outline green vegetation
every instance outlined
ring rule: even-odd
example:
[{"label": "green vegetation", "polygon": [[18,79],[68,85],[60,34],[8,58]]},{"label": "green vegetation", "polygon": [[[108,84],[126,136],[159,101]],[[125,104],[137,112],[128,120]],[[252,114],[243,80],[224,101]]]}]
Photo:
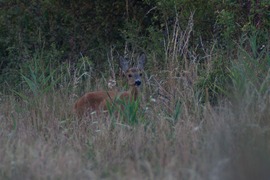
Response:
[{"label": "green vegetation", "polygon": [[[268,0],[250,1],[222,1],[218,0],[204,1],[172,0],[109,1],[101,0],[87,1],[41,0],[1,0],[0,5],[0,174],[0,179],[192,179],[268,179],[270,163],[270,70],[270,44],[269,39],[270,20],[269,16],[270,4]],[[93,90],[106,89],[109,78],[115,78],[118,90],[126,90],[124,79],[118,73],[119,55],[127,54],[131,58],[142,52],[148,55],[140,101],[127,104],[123,110],[116,106],[110,106],[108,112],[100,115],[94,113],[87,117],[80,119],[75,116],[72,110],[75,101],[86,92]]]}]

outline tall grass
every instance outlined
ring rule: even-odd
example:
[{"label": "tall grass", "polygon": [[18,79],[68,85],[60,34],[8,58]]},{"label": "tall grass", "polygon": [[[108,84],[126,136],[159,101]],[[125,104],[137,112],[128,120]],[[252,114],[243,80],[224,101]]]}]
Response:
[{"label": "tall grass", "polygon": [[[197,62],[192,60],[189,49],[185,45],[188,41],[191,25],[182,33],[176,24],[172,32],[174,34],[164,46],[167,63],[163,71],[152,72],[150,65],[147,73],[152,74],[146,80],[140,104],[131,104],[124,113],[117,113],[111,108],[111,113],[99,115],[93,114],[78,120],[74,115],[72,109],[75,99],[74,95],[76,86],[81,79],[80,72],[68,81],[64,78],[59,80],[60,88],[51,88],[45,91],[41,88],[36,88],[51,82],[54,86],[54,81],[50,81],[57,71],[52,71],[46,77],[32,69],[30,78],[22,74],[25,85],[23,89],[10,95],[1,94],[0,115],[0,179],[188,179],[192,180],[207,179],[213,180],[220,179],[268,179],[270,175],[269,170],[270,163],[269,128],[270,106],[269,87],[269,56],[261,57],[259,62],[240,47],[236,58],[231,60],[231,65],[226,67],[228,71],[230,81],[222,90],[226,96],[221,98],[213,105],[209,102],[209,98],[202,99],[201,95],[207,88],[196,89],[196,83],[200,81]],[[209,68],[220,58],[208,49],[206,70],[210,73],[213,69]],[[96,78],[95,82],[102,82],[102,78]],[[138,108],[135,115],[132,107]],[[264,66],[260,66],[260,62],[265,62]]]}]

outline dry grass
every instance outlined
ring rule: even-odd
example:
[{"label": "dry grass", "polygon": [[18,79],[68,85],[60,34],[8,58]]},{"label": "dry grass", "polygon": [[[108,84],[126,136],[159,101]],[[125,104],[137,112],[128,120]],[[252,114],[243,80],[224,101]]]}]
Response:
[{"label": "dry grass", "polygon": [[171,90],[174,86],[174,97],[179,97],[172,102],[180,101],[179,106],[172,105],[171,100],[165,100],[160,96],[156,96],[155,102],[146,97],[155,93],[154,88],[160,81],[156,80],[148,83],[152,90],[146,86],[141,109],[137,117],[140,122],[132,126],[124,119],[127,117],[116,116],[86,117],[80,120],[73,116],[71,109],[75,98],[61,92],[56,92],[38,97],[32,97],[27,101],[17,100],[15,96],[2,96],[0,110],[0,141],[1,145],[0,152],[0,179],[7,179],[189,179],[193,180],[204,179],[267,179],[270,175],[268,168],[270,164],[269,147],[269,96],[253,102],[243,101],[239,108],[239,102],[234,104],[222,103],[214,107],[201,104],[195,94],[193,88],[186,83],[184,76],[174,80]]},{"label": "dry grass", "polygon": [[[172,31],[171,36],[164,40],[165,66],[162,71],[148,65],[151,75],[147,77],[143,90],[141,104],[136,116],[129,116],[133,111],[128,111],[124,114],[113,112],[111,116],[107,114],[98,117],[94,115],[78,120],[71,111],[76,98],[70,94],[76,91],[63,87],[59,90],[54,90],[24,98],[18,97],[18,93],[13,95],[2,95],[0,99],[0,179],[153,179],[214,180],[230,179],[237,180],[269,179],[270,155],[270,135],[269,131],[270,103],[269,91],[262,91],[256,86],[247,77],[245,82],[237,79],[237,71],[232,71],[233,83],[230,94],[232,98],[223,99],[213,106],[208,103],[207,91],[205,96],[201,96],[199,90],[194,88],[198,77],[196,59],[187,59],[194,57],[188,49],[188,43],[193,24],[192,16],[186,30],[182,32],[176,22],[175,27]],[[206,53],[205,68],[206,72],[212,71],[214,61],[216,57],[212,53],[212,49],[208,51],[204,49]],[[262,81],[265,86],[269,90],[269,77],[267,74]],[[157,57],[153,52],[151,62],[158,62]],[[71,84],[78,85],[78,79],[74,78],[74,82],[68,82]],[[102,82],[101,78],[94,81]]]}]

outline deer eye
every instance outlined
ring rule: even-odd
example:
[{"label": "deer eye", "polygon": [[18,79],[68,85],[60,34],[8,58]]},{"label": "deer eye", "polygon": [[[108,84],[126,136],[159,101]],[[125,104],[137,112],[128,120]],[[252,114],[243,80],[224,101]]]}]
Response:
[{"label": "deer eye", "polygon": [[132,75],[130,74],[128,74],[128,77],[132,77]]},{"label": "deer eye", "polygon": [[138,74],[141,76],[142,76],[142,73]]}]

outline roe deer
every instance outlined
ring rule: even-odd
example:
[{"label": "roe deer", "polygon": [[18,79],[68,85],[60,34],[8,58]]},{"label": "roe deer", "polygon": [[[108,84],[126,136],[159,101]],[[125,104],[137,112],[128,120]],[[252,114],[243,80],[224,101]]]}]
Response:
[{"label": "roe deer", "polygon": [[137,66],[129,68],[129,63],[125,58],[121,57],[120,58],[120,65],[121,69],[128,81],[129,89],[130,90],[122,92],[114,91],[101,91],[89,92],[84,95],[80,98],[77,101],[74,106],[75,113],[80,117],[86,113],[87,112],[95,111],[98,112],[108,109],[107,105],[112,105],[115,101],[115,100],[119,98],[120,100],[127,101],[133,101],[137,100],[139,92],[138,88],[141,84],[141,79],[142,73],[146,59],[146,58],[145,54],[141,54],[138,59],[138,61]]}]

